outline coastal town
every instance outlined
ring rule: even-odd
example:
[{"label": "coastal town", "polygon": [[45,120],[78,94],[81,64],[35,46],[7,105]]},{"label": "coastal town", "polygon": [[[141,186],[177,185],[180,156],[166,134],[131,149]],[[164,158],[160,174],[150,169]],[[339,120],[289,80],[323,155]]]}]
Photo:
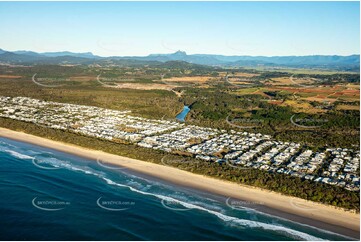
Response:
[{"label": "coastal town", "polygon": [[339,186],[351,191],[359,191],[360,185],[359,171],[360,157],[359,151],[346,148],[332,148],[326,147],[322,150],[314,151],[309,147],[293,142],[276,141],[271,136],[243,131],[213,129],[191,125],[176,121],[149,119],[133,116],[129,110],[119,111],[90,106],[43,101],[25,97],[0,97],[0,117],[22,121],[53,129],[58,129],[83,135],[116,142],[126,142],[150,149],[158,150],[170,153],[181,154],[186,154],[200,160],[227,164],[235,169],[258,169],[270,172],[284,174],[307,180]]}]

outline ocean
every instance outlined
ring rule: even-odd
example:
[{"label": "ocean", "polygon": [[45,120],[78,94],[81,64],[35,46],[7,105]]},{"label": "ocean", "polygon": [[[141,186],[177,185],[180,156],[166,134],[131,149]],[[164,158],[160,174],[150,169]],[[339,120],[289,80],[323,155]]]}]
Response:
[{"label": "ocean", "polygon": [[227,198],[226,202],[206,194],[167,184],[132,172],[126,169],[109,165],[97,160],[91,160],[50,149],[0,137],[0,169],[1,199],[0,240],[7,240],[350,240],[347,237],[273,216],[245,207]]}]

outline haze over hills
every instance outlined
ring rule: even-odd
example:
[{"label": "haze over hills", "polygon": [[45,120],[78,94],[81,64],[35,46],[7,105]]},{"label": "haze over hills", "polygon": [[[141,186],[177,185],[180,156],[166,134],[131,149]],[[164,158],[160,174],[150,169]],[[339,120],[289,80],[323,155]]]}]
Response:
[{"label": "haze over hills", "polygon": [[183,51],[179,51],[169,54],[151,54],[143,57],[135,56],[120,56],[102,57],[94,55],[90,52],[82,53],[76,53],[67,51],[57,52],[49,52],[39,53],[31,51],[7,51],[0,49],[0,62],[10,64],[99,64],[111,63],[118,64],[144,64],[158,64],[171,61],[181,61],[193,64],[212,66],[235,67],[256,67],[260,66],[273,67],[317,68],[353,71],[358,71],[360,66],[360,55],[341,56],[337,55],[323,55],[301,56],[274,56],[270,57],[264,56],[232,56],[205,54],[193,54],[189,55]]}]

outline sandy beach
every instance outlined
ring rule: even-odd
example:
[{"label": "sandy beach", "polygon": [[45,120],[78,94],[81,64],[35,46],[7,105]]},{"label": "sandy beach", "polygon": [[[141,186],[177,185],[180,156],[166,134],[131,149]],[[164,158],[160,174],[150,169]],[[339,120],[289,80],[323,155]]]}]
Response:
[{"label": "sandy beach", "polygon": [[7,129],[0,128],[0,137],[21,141],[84,157],[95,161],[100,160],[105,163],[123,166],[132,171],[140,173],[166,181],[175,184],[190,188],[199,190],[222,196],[249,202],[256,204],[262,204],[264,212],[270,210],[270,213],[291,219],[295,221],[321,228],[355,238],[359,238],[360,226],[360,215],[331,206],[316,203],[297,198],[287,196],[253,187],[238,184],[200,175],[195,174],[166,166],[119,156],[99,151],[87,149],[82,147],[55,141]]}]

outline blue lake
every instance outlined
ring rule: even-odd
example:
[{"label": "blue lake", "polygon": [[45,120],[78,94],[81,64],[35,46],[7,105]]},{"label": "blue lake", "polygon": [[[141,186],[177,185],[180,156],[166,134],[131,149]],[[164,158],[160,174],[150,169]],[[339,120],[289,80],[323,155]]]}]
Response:
[{"label": "blue lake", "polygon": [[185,119],[187,115],[191,109],[190,110],[189,106],[184,106],[184,107],[181,113],[179,113],[176,117],[177,120],[181,122],[185,122]]}]

